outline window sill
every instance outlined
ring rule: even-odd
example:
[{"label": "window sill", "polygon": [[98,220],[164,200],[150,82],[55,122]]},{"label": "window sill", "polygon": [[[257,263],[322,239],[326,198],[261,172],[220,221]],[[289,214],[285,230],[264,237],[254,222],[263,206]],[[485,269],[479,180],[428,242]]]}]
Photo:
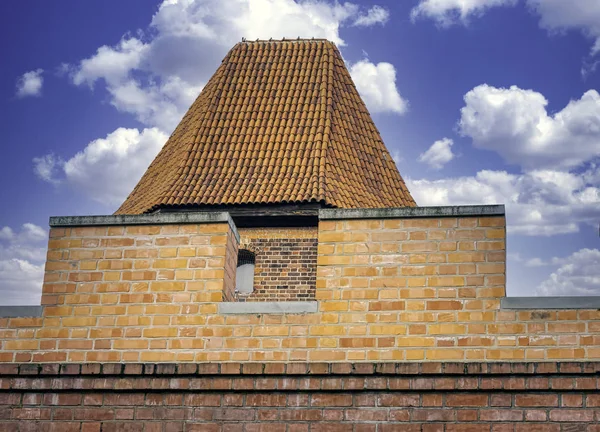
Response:
[{"label": "window sill", "polygon": [[41,317],[43,312],[43,306],[0,306],[0,318],[30,317]]},{"label": "window sill", "polygon": [[592,296],[570,297],[505,297],[501,299],[501,309],[533,309],[544,310],[577,309],[600,309],[600,296]]},{"label": "window sill", "polygon": [[218,308],[219,314],[293,314],[316,313],[318,308],[316,301],[282,301],[280,302],[227,302],[219,303]]}]

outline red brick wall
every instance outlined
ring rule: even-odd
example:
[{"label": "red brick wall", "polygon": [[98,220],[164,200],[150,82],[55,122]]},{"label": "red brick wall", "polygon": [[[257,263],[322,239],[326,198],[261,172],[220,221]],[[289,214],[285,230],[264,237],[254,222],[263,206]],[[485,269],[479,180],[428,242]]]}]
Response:
[{"label": "red brick wall", "polygon": [[254,283],[254,292],[248,296],[240,297],[239,301],[299,301],[314,300],[316,287],[318,233],[316,227],[304,228],[274,228],[240,229],[241,242],[240,249],[246,248],[256,254],[256,261]]},{"label": "red brick wall", "polygon": [[13,365],[0,365],[0,431],[118,431],[161,432],[166,431],[239,432],[388,432],[392,431],[425,432],[449,431],[528,432],[599,431],[600,405],[597,374],[600,370],[599,363],[504,363],[496,364],[482,363],[318,364],[159,364]]}]

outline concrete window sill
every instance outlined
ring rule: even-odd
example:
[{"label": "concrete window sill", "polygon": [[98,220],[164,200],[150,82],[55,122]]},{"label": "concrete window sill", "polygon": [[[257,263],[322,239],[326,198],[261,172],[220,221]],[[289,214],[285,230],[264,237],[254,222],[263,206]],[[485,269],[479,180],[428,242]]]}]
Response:
[{"label": "concrete window sill", "polygon": [[600,309],[600,296],[585,296],[577,297],[558,296],[554,297],[506,297],[501,299],[501,309],[534,309],[543,310],[576,309]]},{"label": "concrete window sill", "polygon": [[0,306],[0,318],[30,317],[38,317],[42,316],[43,306]]},{"label": "concrete window sill", "polygon": [[286,301],[284,302],[227,302],[219,303],[218,308],[219,314],[295,314],[316,313],[318,309],[317,301]]}]

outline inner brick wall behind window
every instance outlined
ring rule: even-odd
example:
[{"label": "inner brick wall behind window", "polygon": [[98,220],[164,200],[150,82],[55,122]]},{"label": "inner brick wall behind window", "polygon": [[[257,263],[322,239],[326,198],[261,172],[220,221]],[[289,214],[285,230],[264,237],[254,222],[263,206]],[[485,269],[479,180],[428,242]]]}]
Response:
[{"label": "inner brick wall behind window", "polygon": [[241,243],[240,248],[247,248],[256,254],[254,285],[253,293],[244,297],[240,296],[237,300],[250,302],[263,301],[306,301],[315,299],[317,259],[318,234],[317,227],[307,227],[305,228],[280,228],[240,229]]}]

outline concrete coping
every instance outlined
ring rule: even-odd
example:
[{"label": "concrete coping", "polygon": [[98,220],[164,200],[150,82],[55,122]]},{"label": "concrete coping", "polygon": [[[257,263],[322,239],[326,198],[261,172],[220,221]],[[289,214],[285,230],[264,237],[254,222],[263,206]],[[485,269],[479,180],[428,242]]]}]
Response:
[{"label": "concrete coping", "polygon": [[474,205],[470,206],[447,206],[425,207],[407,207],[372,209],[319,209],[319,219],[323,220],[344,219],[375,219],[398,218],[423,218],[432,217],[483,216],[501,216],[505,215],[505,209],[504,205]]},{"label": "concrete coping", "polygon": [[43,308],[42,306],[26,305],[28,306],[0,306],[0,318],[26,317],[38,317],[42,316]]},{"label": "concrete coping", "polygon": [[218,314],[293,314],[316,313],[318,309],[318,301],[283,301],[281,302],[224,302],[218,304]]},{"label": "concrete coping", "polygon": [[179,224],[214,223],[220,223],[224,222],[228,223],[238,242],[240,241],[240,237],[234,222],[228,212],[174,212],[172,213],[157,213],[133,215],[102,215],[80,216],[58,216],[50,217],[49,223],[50,227],[71,227],[94,226],[111,226],[144,225]]},{"label": "concrete coping", "polygon": [[574,296],[570,297],[562,296],[556,296],[552,297],[505,297],[501,299],[501,309],[514,309],[518,310],[523,309],[549,310],[564,309],[600,309],[600,296]]}]

